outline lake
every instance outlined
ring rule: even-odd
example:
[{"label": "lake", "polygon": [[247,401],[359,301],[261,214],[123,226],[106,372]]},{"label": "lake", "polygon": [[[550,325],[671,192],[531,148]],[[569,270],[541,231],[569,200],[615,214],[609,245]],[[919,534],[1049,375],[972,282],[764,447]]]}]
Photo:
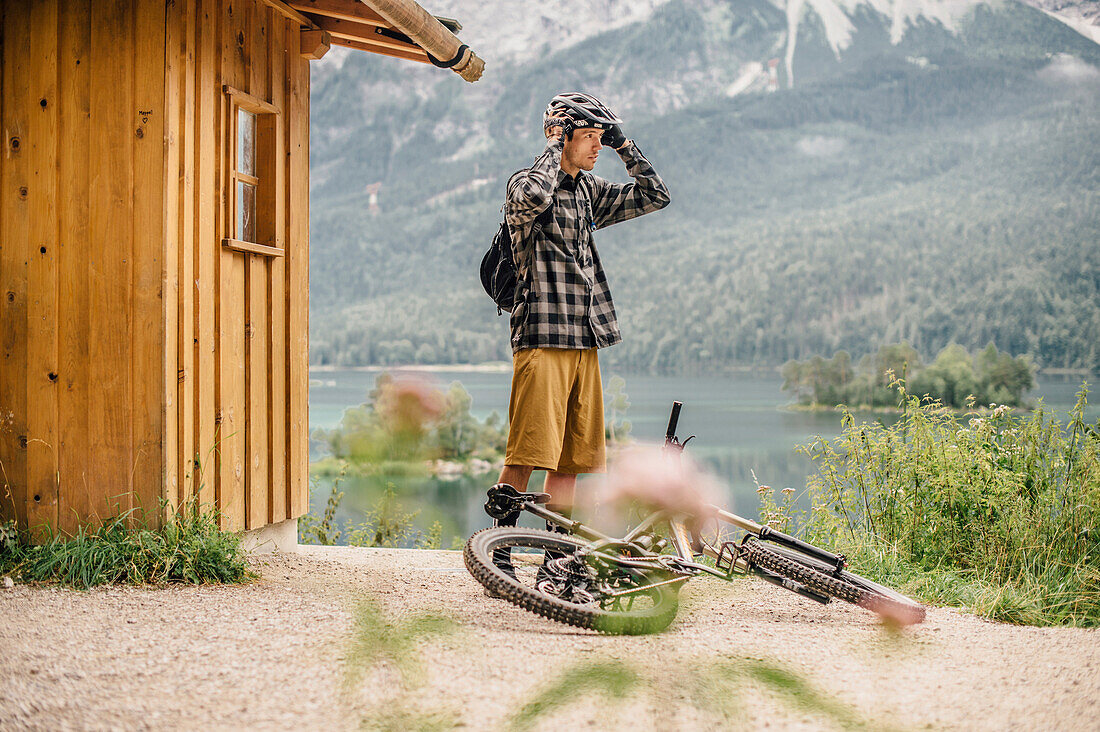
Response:
[{"label": "lake", "polygon": [[[742,374],[720,377],[654,377],[622,374],[630,405],[624,417],[632,424],[631,436],[640,441],[661,442],[673,400],[684,402],[678,431],[682,439],[696,434],[688,449],[716,474],[725,488],[725,504],[741,515],[756,517],[757,501],[753,472],[759,482],[776,488],[793,487],[800,494],[813,467],[807,457],[796,452],[796,446],[811,443],[816,436],[831,439],[840,433],[840,414],[829,411],[788,410],[789,396],[781,390],[782,379],[776,374]],[[407,512],[420,511],[415,523],[422,529],[439,520],[443,528],[443,548],[491,523],[482,509],[485,490],[496,480],[496,473],[446,480],[433,477],[397,476],[345,481],[340,487],[346,494],[337,519],[357,519],[377,501],[388,482],[392,484]],[[337,426],[345,409],[365,402],[380,370],[319,370],[311,372],[310,407],[310,430]],[[458,380],[471,395],[473,416],[483,420],[493,411],[506,418],[511,372],[503,367],[499,370],[418,370],[414,373],[434,381],[443,389]],[[1038,388],[1028,397],[1064,414],[1072,406],[1083,379],[1079,377],[1037,376]],[[311,513],[318,514],[323,510],[331,485],[321,482],[311,494]],[[1089,404],[1088,421],[1100,419],[1100,407]],[[313,460],[324,454],[315,442],[311,453]],[[531,488],[541,485],[541,473],[532,478]],[[867,421],[881,419],[883,415],[858,415]],[[604,386],[613,374],[604,372]]]}]

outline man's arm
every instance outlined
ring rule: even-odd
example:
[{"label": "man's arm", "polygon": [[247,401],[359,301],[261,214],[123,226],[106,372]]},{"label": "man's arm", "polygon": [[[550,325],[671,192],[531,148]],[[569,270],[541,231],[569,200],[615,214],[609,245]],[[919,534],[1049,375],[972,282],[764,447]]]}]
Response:
[{"label": "man's arm", "polygon": [[508,182],[506,197],[506,217],[509,224],[517,228],[533,220],[551,205],[553,194],[565,176],[559,165],[564,144],[563,135],[549,137],[544,152],[531,167],[514,175]]},{"label": "man's arm", "polygon": [[593,183],[593,216],[597,228],[601,228],[664,208],[671,201],[668,189],[647,159],[639,152],[632,141],[617,150],[634,182],[627,184],[615,184],[594,176],[590,179]]}]

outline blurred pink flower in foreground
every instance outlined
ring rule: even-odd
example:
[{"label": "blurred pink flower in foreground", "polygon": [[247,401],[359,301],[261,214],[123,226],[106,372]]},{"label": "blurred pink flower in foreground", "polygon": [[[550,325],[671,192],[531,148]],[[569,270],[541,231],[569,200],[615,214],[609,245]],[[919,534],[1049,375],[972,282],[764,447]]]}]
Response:
[{"label": "blurred pink flower in foreground", "polygon": [[605,499],[612,502],[634,502],[653,510],[666,510],[676,514],[698,516],[706,513],[705,504],[713,503],[721,492],[718,481],[704,470],[686,453],[678,455],[668,453],[660,446],[642,444],[623,449],[611,464],[605,480]]},{"label": "blurred pink flower in foreground", "polygon": [[445,407],[445,400],[442,393],[431,380],[418,376],[399,375],[390,379],[381,385],[377,408],[384,422],[397,431],[406,432],[420,432],[442,415]]}]

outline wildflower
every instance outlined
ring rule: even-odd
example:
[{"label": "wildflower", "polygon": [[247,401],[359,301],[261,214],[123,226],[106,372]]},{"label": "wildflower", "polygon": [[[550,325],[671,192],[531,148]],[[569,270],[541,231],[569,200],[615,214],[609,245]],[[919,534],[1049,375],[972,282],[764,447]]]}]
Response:
[{"label": "wildflower", "polygon": [[770,486],[764,485],[758,485],[756,492],[761,496],[770,491],[771,490]]},{"label": "wildflower", "polygon": [[706,513],[706,505],[715,502],[715,497],[722,494],[718,482],[685,453],[678,461],[672,460],[659,445],[639,445],[623,450],[610,467],[605,483],[611,501],[629,499],[653,508],[667,510],[675,514],[698,515]]},{"label": "wildflower", "polygon": [[391,380],[382,387],[379,402],[379,410],[384,420],[399,431],[420,432],[429,424],[440,417],[445,408],[443,394],[428,379],[402,376]]},{"label": "wildflower", "polygon": [[794,493],[795,489],[791,487],[787,487],[781,490],[784,495],[789,496]]}]

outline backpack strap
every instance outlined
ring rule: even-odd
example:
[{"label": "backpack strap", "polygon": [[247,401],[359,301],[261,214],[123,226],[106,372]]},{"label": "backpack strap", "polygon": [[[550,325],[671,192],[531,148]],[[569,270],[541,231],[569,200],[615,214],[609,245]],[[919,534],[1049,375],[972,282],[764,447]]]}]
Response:
[{"label": "backpack strap", "polygon": [[[532,221],[530,231],[524,236],[523,227],[515,230],[508,221],[507,214],[507,194],[501,211],[505,214],[505,225],[509,228],[512,258],[521,277],[517,279],[517,283],[521,281],[525,282],[529,290],[539,297],[541,293],[537,277],[532,276],[530,259],[526,256],[522,257],[517,256],[524,253],[522,246],[525,240],[533,238],[537,230],[541,229],[541,225],[538,221],[538,217]],[[511,187],[512,178],[521,171],[517,171],[509,180],[506,190]],[[512,230],[520,236],[515,240],[511,235]],[[533,256],[533,250],[529,253]]]},{"label": "backpack strap", "polygon": [[583,182],[583,186],[586,193],[587,209],[589,224],[594,231],[595,225],[593,201],[594,195],[590,180],[588,174],[583,174],[579,180]]}]

